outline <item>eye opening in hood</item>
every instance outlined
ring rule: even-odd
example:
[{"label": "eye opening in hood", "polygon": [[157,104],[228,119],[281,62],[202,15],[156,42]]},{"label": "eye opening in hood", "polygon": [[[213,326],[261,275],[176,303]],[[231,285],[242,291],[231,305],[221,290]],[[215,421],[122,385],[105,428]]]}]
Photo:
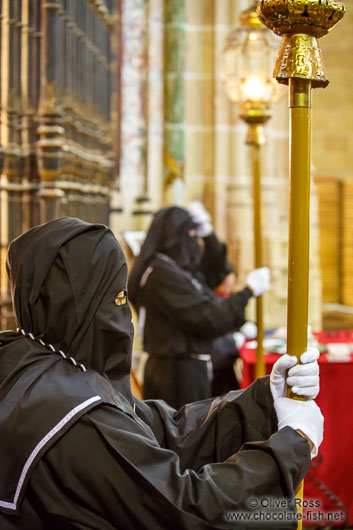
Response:
[{"label": "eye opening in hood", "polygon": [[126,304],[127,302],[127,291],[125,290],[121,290],[117,295],[115,299],[115,303],[117,306],[121,306]]}]

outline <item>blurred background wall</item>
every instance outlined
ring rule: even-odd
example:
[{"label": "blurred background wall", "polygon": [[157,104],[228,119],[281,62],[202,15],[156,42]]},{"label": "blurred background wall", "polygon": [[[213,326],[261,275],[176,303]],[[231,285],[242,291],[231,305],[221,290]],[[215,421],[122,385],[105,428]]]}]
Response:
[{"label": "blurred background wall", "polygon": [[[173,204],[186,205],[191,200],[201,200],[211,213],[215,230],[228,245],[230,256],[237,270],[239,286],[253,266],[253,227],[250,154],[245,142],[246,126],[238,118],[236,105],[230,103],[221,86],[222,52],[228,32],[238,24],[239,14],[254,3],[248,0],[55,0],[1,0],[1,7],[1,98],[0,158],[1,170],[0,232],[1,242],[1,327],[9,325],[10,302],[5,267],[5,259],[8,242],[31,226],[58,216],[70,215],[91,221],[109,224],[131,257],[122,235],[125,230],[145,230],[157,208]],[[351,124],[353,108],[352,89],[353,5],[346,1],[347,15],[332,35],[320,40],[330,83],[329,88],[314,90],[313,105],[312,212],[309,321],[314,329],[329,326],[350,325],[353,302],[353,221],[352,217],[353,187],[352,175],[353,135]],[[288,112],[286,96],[273,107],[273,116],[266,127],[266,143],[262,151],[262,172],[265,261],[272,269],[272,290],[265,298],[265,327],[274,327],[286,324],[288,211]],[[250,306],[249,319],[255,310]]]}]

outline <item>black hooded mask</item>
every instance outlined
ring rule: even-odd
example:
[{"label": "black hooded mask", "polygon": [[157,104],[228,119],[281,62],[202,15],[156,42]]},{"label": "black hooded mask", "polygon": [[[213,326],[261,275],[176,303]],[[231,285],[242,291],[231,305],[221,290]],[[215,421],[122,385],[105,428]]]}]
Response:
[{"label": "black hooded mask", "polygon": [[158,253],[164,254],[173,260],[180,268],[192,274],[196,272],[200,264],[202,257],[202,251],[197,240],[197,236],[189,234],[190,230],[194,229],[198,226],[192,219],[188,211],[179,207],[171,207],[163,209],[156,213],[147,234],[139,255],[136,259],[129,277],[129,299],[134,305],[137,310],[139,309],[138,293],[140,288],[140,283],[144,272]]},{"label": "black hooded mask", "polygon": [[[103,225],[90,224],[77,219],[61,218],[32,229],[12,242],[9,248],[7,265],[18,332],[0,332],[0,460],[0,509],[13,513],[17,511],[30,473],[41,456],[87,410],[102,403],[108,403],[133,416],[133,399],[130,388],[130,373],[133,330],[126,292],[127,268],[123,252],[111,231]],[[33,420],[37,426],[33,430]]]}]

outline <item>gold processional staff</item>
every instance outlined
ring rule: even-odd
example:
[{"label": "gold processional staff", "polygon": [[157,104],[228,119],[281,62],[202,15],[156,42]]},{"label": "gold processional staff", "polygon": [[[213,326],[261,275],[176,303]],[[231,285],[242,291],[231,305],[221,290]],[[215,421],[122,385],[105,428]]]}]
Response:
[{"label": "gold processional staff", "polygon": [[[317,39],[324,36],[343,18],[345,9],[343,2],[335,0],[261,0],[258,4],[257,14],[262,22],[269,28],[282,37],[282,41],[274,71],[274,76],[278,82],[289,85],[290,129],[290,205],[289,230],[288,287],[287,340],[287,354],[296,356],[298,360],[307,347],[308,301],[310,193],[311,116],[311,88],[326,87],[328,83],[323,62],[322,53],[318,46]],[[303,498],[303,482],[296,495]],[[293,394],[289,391],[289,397],[296,399],[303,399]],[[297,528],[302,529],[301,520]]]}]

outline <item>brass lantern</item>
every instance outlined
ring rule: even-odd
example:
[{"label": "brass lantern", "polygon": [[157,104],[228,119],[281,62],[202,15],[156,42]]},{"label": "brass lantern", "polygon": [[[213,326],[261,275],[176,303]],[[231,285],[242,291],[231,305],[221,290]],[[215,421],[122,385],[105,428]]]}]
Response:
[{"label": "brass lantern", "polygon": [[240,14],[240,25],[229,33],[223,53],[222,83],[224,89],[230,100],[239,104],[239,116],[248,123],[264,123],[271,117],[271,103],[277,101],[283,93],[283,89],[273,78],[272,72],[277,52],[279,39],[261,23],[256,14],[256,5]]}]

